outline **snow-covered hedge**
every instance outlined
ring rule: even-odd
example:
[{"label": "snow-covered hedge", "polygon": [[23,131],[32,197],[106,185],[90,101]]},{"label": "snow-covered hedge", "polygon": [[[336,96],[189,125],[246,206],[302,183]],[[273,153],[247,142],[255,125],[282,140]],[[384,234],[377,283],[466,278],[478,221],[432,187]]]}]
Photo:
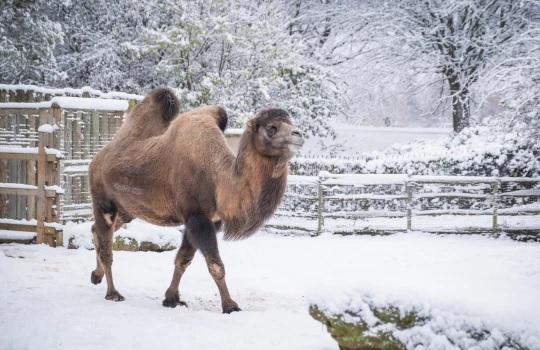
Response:
[{"label": "snow-covered hedge", "polygon": [[[143,251],[163,251],[175,249],[180,246],[181,240],[181,233],[178,228],[170,227],[158,227],[137,219],[136,219],[114,233],[113,250]],[[64,227],[64,246],[70,248],[79,248],[94,249],[91,228],[93,221],[77,224],[69,221]]]},{"label": "snow-covered hedge", "polygon": [[346,173],[377,173],[396,174],[405,173],[411,175],[455,175],[532,177],[540,176],[540,145],[529,138],[522,137],[520,133],[499,130],[489,122],[485,124],[469,128],[456,135],[443,136],[437,139],[418,141],[395,145],[381,152],[373,152],[356,159],[349,159],[293,158],[291,165],[292,174],[305,175],[317,175],[321,170],[339,174]]},{"label": "snow-covered hedge", "polygon": [[322,300],[318,303],[312,302],[309,310],[312,317],[323,323],[342,349],[451,349],[540,349],[540,338],[529,329],[512,327],[484,320],[482,318],[455,311],[432,307],[425,304],[361,294],[342,298]]}]

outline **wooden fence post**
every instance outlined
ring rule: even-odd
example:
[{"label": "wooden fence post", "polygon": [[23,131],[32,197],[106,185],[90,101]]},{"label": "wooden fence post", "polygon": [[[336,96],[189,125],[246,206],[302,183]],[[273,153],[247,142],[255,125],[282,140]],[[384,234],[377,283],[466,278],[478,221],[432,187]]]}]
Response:
[{"label": "wooden fence post", "polygon": [[498,180],[493,183],[493,216],[492,225],[493,233],[496,233],[498,230],[498,209],[499,193],[499,189],[500,185]]},{"label": "wooden fence post", "polygon": [[324,197],[323,182],[325,178],[325,176],[321,174],[319,174],[317,182],[318,188],[318,201],[317,220],[318,218],[317,227],[317,235],[321,235],[324,224]]},{"label": "wooden fence post", "polygon": [[[35,160],[28,160],[27,163],[27,183],[34,186],[36,185],[36,165],[37,165]],[[30,195],[27,199],[27,209],[26,216],[27,220],[33,220],[36,216],[36,197]],[[37,133],[36,116],[35,114],[28,114],[28,129],[32,131]],[[37,147],[37,142],[32,140],[29,144],[30,147]]]},{"label": "wooden fence post", "polygon": [[39,244],[44,243],[45,229],[45,220],[47,213],[47,201],[45,189],[46,172],[47,164],[45,147],[49,136],[47,132],[40,131],[39,134],[38,146],[37,179],[38,185],[37,208],[36,216],[37,222],[37,243]]},{"label": "wooden fence post", "polygon": [[412,229],[412,205],[413,189],[413,185],[409,182],[407,180],[406,184],[407,198],[407,204],[406,208],[407,212],[407,231],[413,230]]}]

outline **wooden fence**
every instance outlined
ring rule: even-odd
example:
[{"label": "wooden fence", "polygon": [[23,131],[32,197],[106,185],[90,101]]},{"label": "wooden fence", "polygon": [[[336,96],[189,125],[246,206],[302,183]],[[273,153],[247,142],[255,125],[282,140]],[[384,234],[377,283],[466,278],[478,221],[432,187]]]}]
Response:
[{"label": "wooden fence", "polygon": [[278,231],[304,233],[316,235],[326,231],[341,234],[378,233],[418,230],[433,232],[461,232],[466,233],[479,232],[540,233],[540,178],[433,176],[416,176],[377,174],[371,175],[345,174],[336,175],[324,172],[317,176],[291,176],[284,201],[274,217],[268,223],[269,229]]},{"label": "wooden fence", "polygon": [[[55,90],[45,89],[41,92],[16,90],[0,90],[0,114],[0,229],[13,231],[30,232],[25,234],[21,233],[18,237],[26,237],[33,232],[37,241],[52,244],[61,244],[61,223],[70,218],[71,212],[76,218],[77,214],[76,208],[82,203],[87,206],[90,201],[86,172],[83,177],[74,170],[79,166],[87,166],[94,154],[112,139],[122,122],[122,118],[131,103],[126,100],[55,96]],[[52,192],[58,192],[52,201],[40,201],[38,193],[44,192],[47,198],[52,198]],[[38,157],[43,148],[48,162],[40,162]],[[52,238],[44,239],[49,232]],[[45,221],[45,228],[40,228]]]}]

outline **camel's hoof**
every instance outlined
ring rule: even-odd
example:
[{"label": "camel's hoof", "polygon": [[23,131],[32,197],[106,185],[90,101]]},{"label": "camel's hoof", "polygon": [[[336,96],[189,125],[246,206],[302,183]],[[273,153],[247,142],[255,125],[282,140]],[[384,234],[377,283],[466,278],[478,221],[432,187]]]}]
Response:
[{"label": "camel's hoof", "polygon": [[107,300],[116,301],[114,302],[124,301],[125,299],[119,292],[115,291],[107,294],[106,293],[105,299]]},{"label": "camel's hoof", "polygon": [[229,314],[233,312],[236,312],[241,311],[241,310],[235,302],[231,300],[231,301],[222,305],[224,314]]},{"label": "camel's hoof", "polygon": [[177,306],[183,306],[187,307],[187,303],[186,303],[183,301],[176,300],[172,300],[164,299],[162,305],[165,307],[175,308]]},{"label": "camel's hoof", "polygon": [[92,271],[91,276],[91,282],[96,285],[101,283],[103,278],[103,275],[98,275],[94,272],[96,271]]},{"label": "camel's hoof", "polygon": [[225,314],[229,314],[233,312],[243,311],[237,306],[232,308],[226,309],[224,309],[223,312]]},{"label": "camel's hoof", "polygon": [[179,293],[177,293],[171,298],[165,298],[162,303],[163,306],[166,307],[174,308],[177,306],[183,306],[187,307],[187,303],[184,303],[186,302],[180,300],[180,298]]}]

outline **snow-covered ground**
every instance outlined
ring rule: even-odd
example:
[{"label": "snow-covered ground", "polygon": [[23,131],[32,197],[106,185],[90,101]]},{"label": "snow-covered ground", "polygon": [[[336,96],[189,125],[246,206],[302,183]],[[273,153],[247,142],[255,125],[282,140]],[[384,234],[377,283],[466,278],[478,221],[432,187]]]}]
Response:
[{"label": "snow-covered ground", "polygon": [[333,141],[329,138],[323,139],[324,147],[320,145],[321,139],[313,136],[308,139],[301,153],[303,155],[322,156],[338,154],[344,156],[356,156],[365,153],[375,151],[381,151],[397,143],[402,143],[419,140],[428,139],[434,139],[452,133],[452,129],[436,128],[408,128],[359,126],[341,123],[337,123],[332,125],[336,133],[336,137]]},{"label": "snow-covered ground", "polygon": [[[95,265],[95,253],[86,249],[70,250],[44,246],[0,245],[0,348],[5,349],[176,349],[338,349],[337,345],[323,326],[308,315],[308,301],[325,300],[328,304],[345,292],[358,289],[376,296],[388,296],[402,300],[419,300],[431,306],[482,319],[501,330],[521,333],[530,338],[528,344],[540,344],[540,244],[473,236],[439,236],[422,233],[403,233],[385,237],[357,236],[284,237],[260,232],[252,238],[237,242],[220,242],[221,252],[227,271],[227,280],[232,296],[244,311],[228,315],[222,315],[217,290],[199,253],[185,274],[180,287],[181,293],[189,308],[166,309],[160,305],[172,274],[175,252],[151,253],[115,252],[114,272],[117,289],[127,298],[123,303],[105,301],[105,283],[95,286],[90,283],[90,273]],[[132,229],[160,232],[158,227],[135,225]],[[88,230],[87,225],[69,227],[71,232]]]}]

